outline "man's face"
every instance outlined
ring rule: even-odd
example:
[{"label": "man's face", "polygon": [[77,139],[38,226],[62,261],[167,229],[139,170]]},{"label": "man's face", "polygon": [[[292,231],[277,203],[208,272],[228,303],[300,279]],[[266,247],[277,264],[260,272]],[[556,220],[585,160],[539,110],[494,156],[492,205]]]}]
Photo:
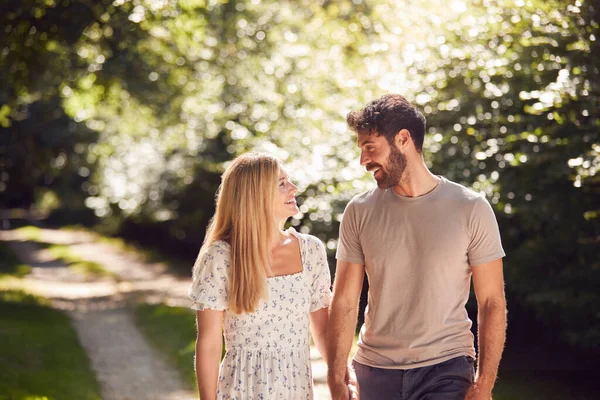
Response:
[{"label": "man's face", "polygon": [[358,134],[358,145],[361,151],[360,164],[365,167],[367,171],[372,172],[377,182],[379,188],[384,189],[390,188],[396,185],[401,179],[407,164],[405,155],[393,145],[390,145],[385,137],[381,135]]}]

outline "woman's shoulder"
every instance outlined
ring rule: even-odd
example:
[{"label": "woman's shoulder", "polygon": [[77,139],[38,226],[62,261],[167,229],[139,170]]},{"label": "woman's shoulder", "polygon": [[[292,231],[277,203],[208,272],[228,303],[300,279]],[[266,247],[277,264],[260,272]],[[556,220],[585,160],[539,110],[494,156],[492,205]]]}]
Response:
[{"label": "woman's shoulder", "polygon": [[289,232],[294,235],[300,240],[304,243],[304,245],[310,248],[313,248],[324,247],[324,245],[322,241],[317,237],[313,235],[304,233],[297,232],[294,228],[289,228],[288,231]]},{"label": "woman's shoulder", "polygon": [[215,248],[224,250],[229,251],[231,247],[229,243],[223,240],[216,240],[208,246],[212,247],[216,247]]},{"label": "woman's shoulder", "polygon": [[217,240],[209,244],[205,245],[205,247],[202,251],[207,257],[214,258],[229,258],[230,256],[231,247],[230,244],[222,240]]}]

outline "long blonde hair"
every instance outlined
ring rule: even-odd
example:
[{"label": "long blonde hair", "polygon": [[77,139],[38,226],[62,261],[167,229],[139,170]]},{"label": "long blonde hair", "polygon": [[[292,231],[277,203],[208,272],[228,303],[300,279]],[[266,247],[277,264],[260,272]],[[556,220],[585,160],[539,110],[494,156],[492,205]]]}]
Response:
[{"label": "long blonde hair", "polygon": [[201,257],[208,247],[218,240],[228,242],[231,248],[229,298],[229,308],[233,313],[253,312],[257,307],[261,299],[266,298],[267,292],[267,276],[271,276],[271,253],[269,245],[274,229],[273,212],[280,165],[277,159],[267,154],[257,153],[246,153],[235,158],[223,175],[216,197],[216,209],[207,229],[205,239],[194,268],[194,276],[197,274]]}]

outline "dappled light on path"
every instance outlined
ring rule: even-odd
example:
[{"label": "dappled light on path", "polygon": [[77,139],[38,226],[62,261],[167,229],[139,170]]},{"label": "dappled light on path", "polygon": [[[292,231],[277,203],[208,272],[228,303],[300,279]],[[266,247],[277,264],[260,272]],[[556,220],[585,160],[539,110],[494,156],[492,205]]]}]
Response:
[{"label": "dappled light on path", "polygon": [[[37,237],[33,238],[20,230],[10,230],[0,231],[0,240],[8,243],[21,260],[32,267],[32,273],[21,279],[7,279],[0,282],[1,289],[20,289],[50,299],[53,307],[67,312],[96,373],[104,400],[150,399],[171,400],[184,400],[198,398],[193,392],[185,387],[178,375],[147,342],[134,324],[132,309],[138,303],[162,303],[172,306],[188,307],[187,291],[190,283],[189,278],[178,277],[169,273],[164,265],[157,263],[146,263],[138,255],[122,251],[109,244],[100,242],[87,232],[41,229],[36,231]],[[79,258],[97,263],[110,272],[111,276],[89,277],[70,269],[60,260],[55,259],[41,244],[65,245]],[[326,384],[326,365],[315,347],[311,347],[311,355],[316,400],[327,400],[331,398]]]},{"label": "dappled light on path", "polygon": [[[96,241],[93,236],[85,232],[42,229],[33,242],[23,231],[0,231],[0,239],[8,243],[20,259],[32,267],[32,273],[21,279],[8,279],[0,282],[2,289],[21,289],[50,299],[53,307],[64,310],[68,313],[82,345],[87,353],[100,385],[103,400],[155,399],[166,400],[185,400],[198,398],[192,391],[186,388],[178,374],[147,342],[135,325],[132,312],[133,306],[141,301],[155,301],[170,304],[185,305],[188,284],[187,280],[169,275],[159,265],[148,265],[139,260],[135,255],[122,252],[107,244]],[[110,276],[89,277],[70,268],[60,260],[55,259],[41,244],[66,245],[81,259],[96,262],[110,272]]]},{"label": "dappled light on path", "polygon": [[70,314],[83,346],[89,354],[93,369],[97,372],[97,377],[101,386],[104,400],[117,400],[146,398],[172,400],[196,398],[193,393],[184,390],[176,372],[166,366],[155,352],[148,344],[134,324],[131,314],[123,308],[77,311]]},{"label": "dappled light on path", "polygon": [[2,286],[18,286],[40,295],[54,299],[62,298],[75,299],[122,295],[132,299],[143,297],[146,302],[164,302],[169,305],[188,306],[187,292],[189,285],[189,279],[174,276],[166,271],[166,266],[159,263],[145,263],[138,255],[122,252],[109,244],[98,242],[90,233],[78,231],[65,231],[50,229],[41,229],[36,241],[47,244],[60,245],[67,245],[74,254],[82,259],[100,264],[105,269],[111,273],[113,277],[100,277],[90,278],[70,270],[61,262],[52,258],[48,251],[27,240],[27,235],[18,230],[0,231],[0,239],[7,242],[23,262],[32,267],[32,273],[21,282],[8,282]]}]

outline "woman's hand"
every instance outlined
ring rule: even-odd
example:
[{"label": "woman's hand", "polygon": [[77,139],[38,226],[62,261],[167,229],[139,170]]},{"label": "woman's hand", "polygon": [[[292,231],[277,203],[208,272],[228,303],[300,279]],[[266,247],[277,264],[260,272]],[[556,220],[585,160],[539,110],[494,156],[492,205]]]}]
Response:
[{"label": "woman's hand", "polygon": [[354,370],[352,366],[348,365],[345,376],[344,382],[328,382],[329,388],[332,395],[332,400],[359,400],[359,393],[358,382]]}]

